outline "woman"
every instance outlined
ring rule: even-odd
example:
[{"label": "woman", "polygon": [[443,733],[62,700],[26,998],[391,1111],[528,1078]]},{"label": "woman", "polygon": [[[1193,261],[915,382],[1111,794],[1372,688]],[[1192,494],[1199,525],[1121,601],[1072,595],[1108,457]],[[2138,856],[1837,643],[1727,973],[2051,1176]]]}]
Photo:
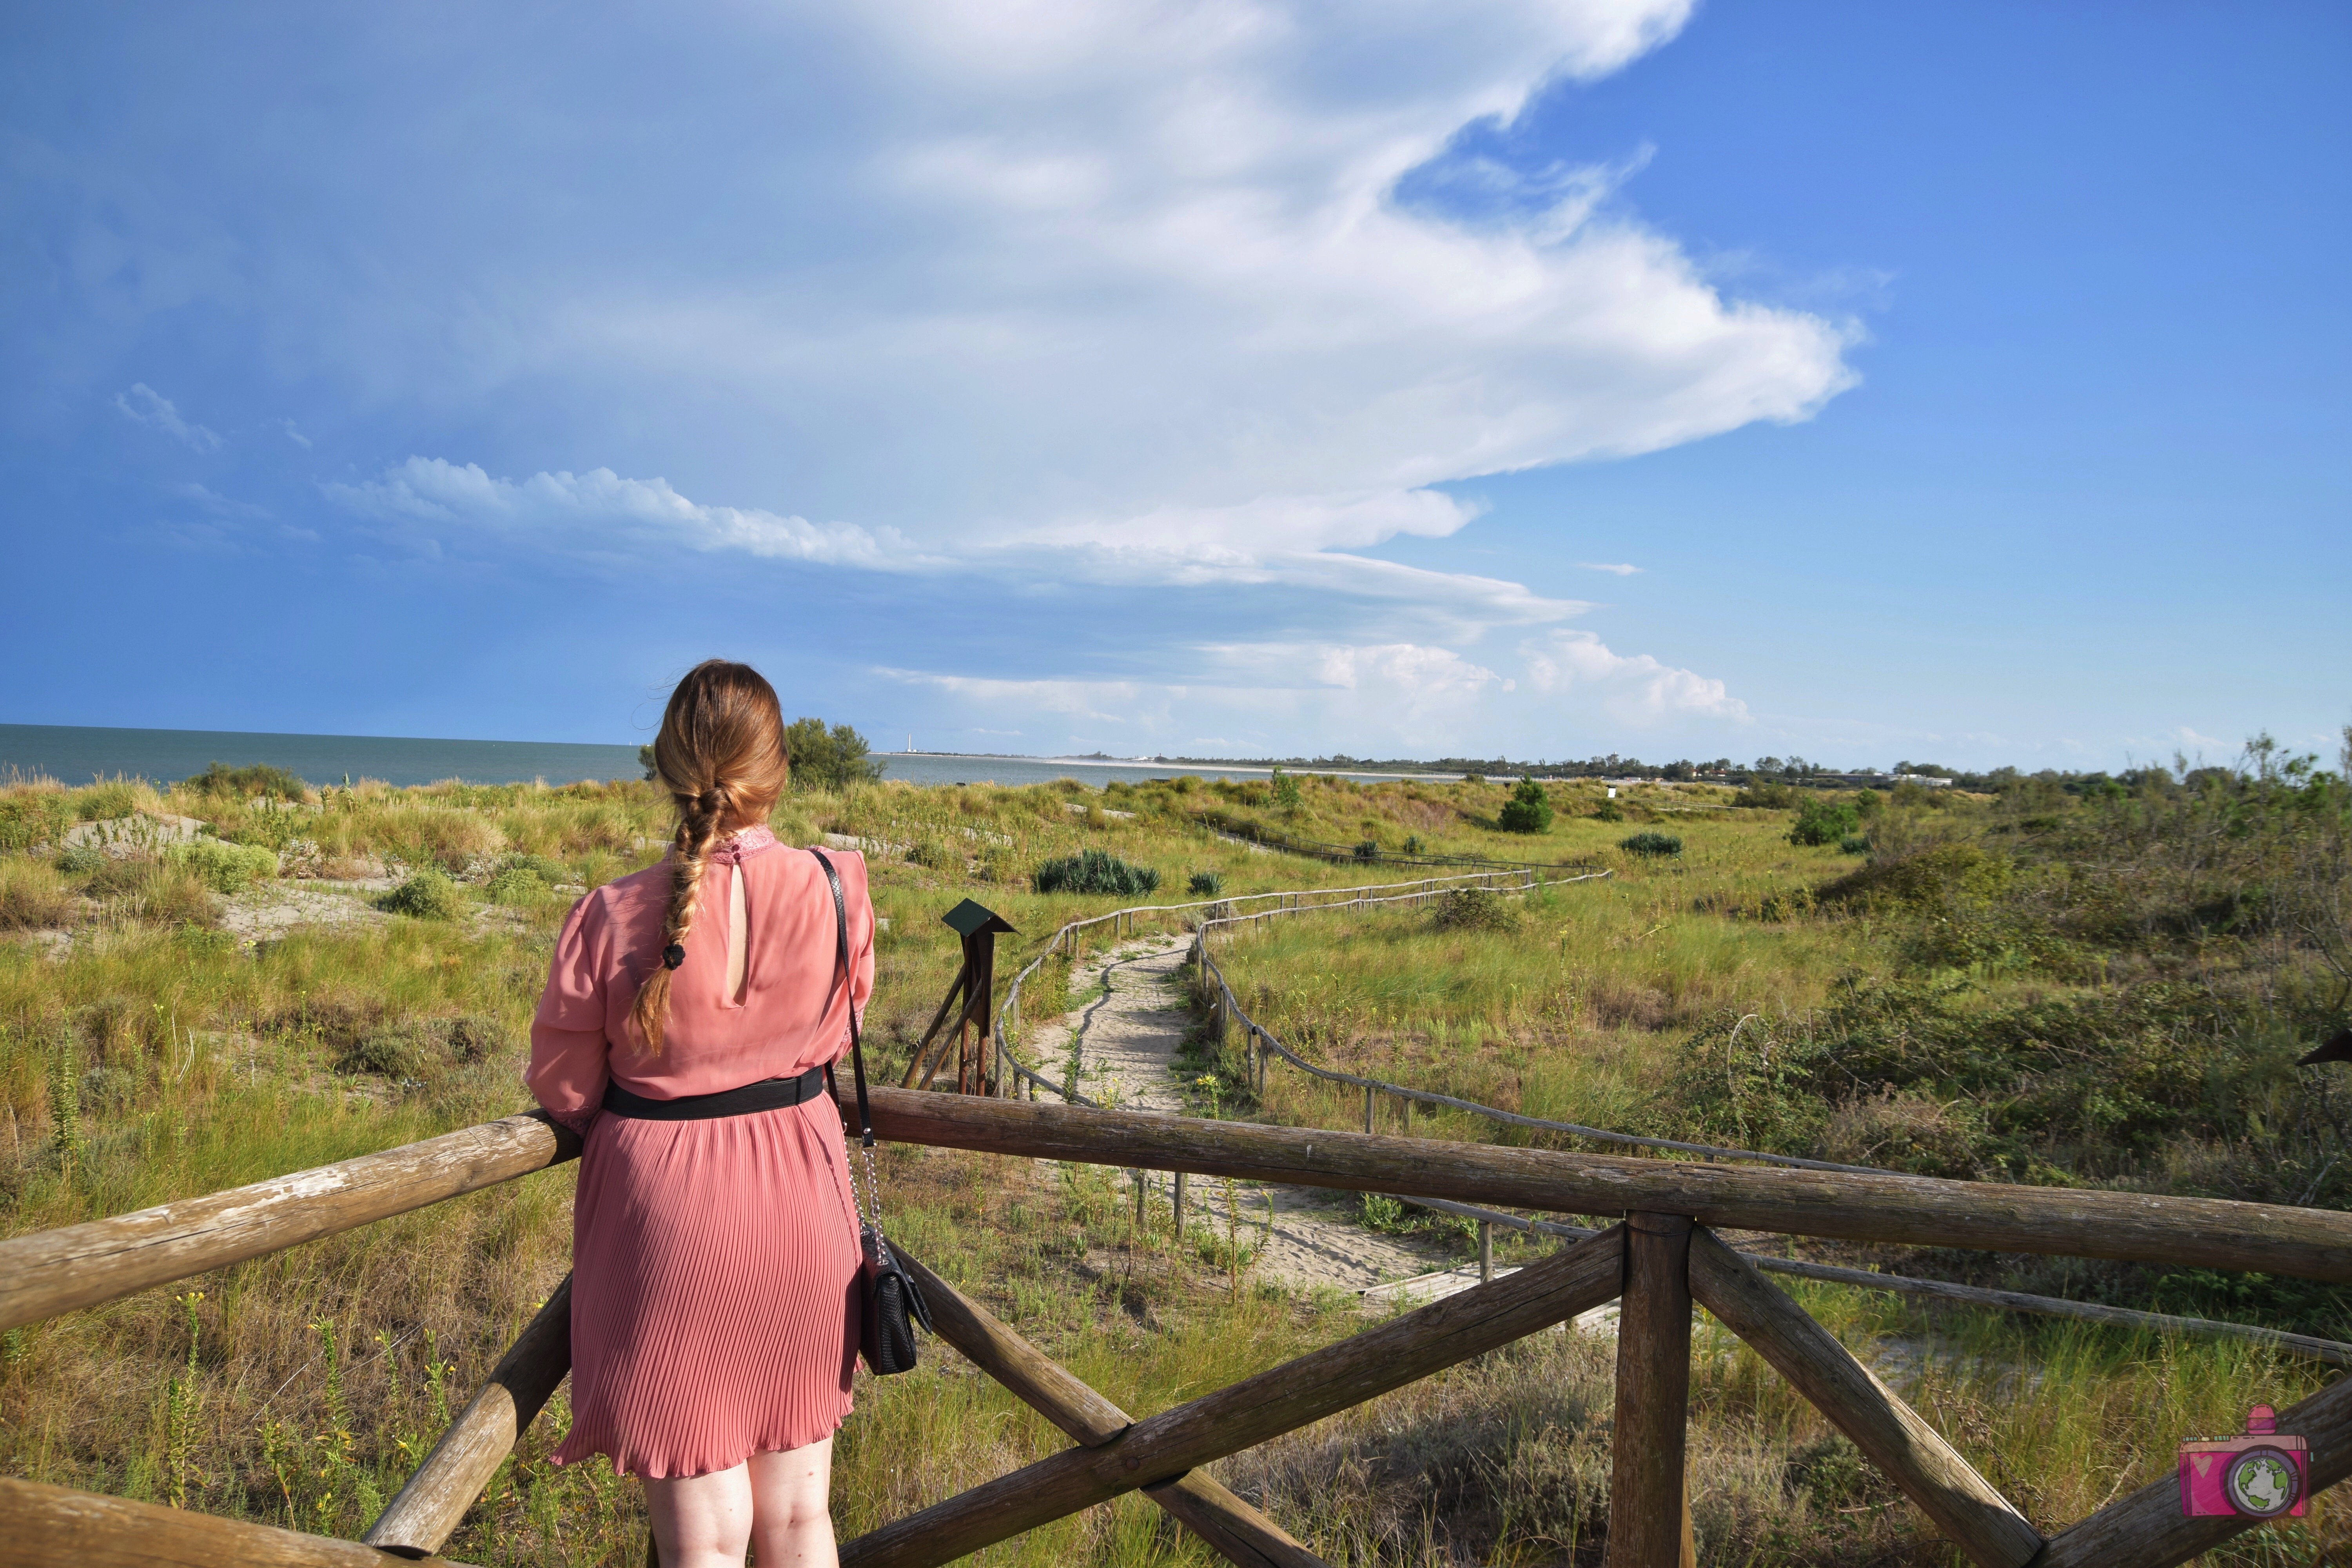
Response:
[{"label": "woman", "polygon": [[527,1081],[541,1106],[585,1136],[574,1208],[572,1427],[554,1458],[563,1463],[600,1452],[644,1480],[661,1562],[668,1568],[739,1566],[754,1542],[761,1568],[836,1563],[828,1504],[832,1435],[850,1409],[860,1250],[842,1122],[821,1070],[842,1055],[871,989],[873,919],[861,858],[831,854],[846,901],[849,963],[841,973],[834,898],[816,854],[783,847],[764,825],[787,775],[780,708],[772,688],[748,666],[709,660],[688,673],[669,700],[654,748],[655,766],[678,813],[666,861],[590,893],[566,919],[534,1023]]}]

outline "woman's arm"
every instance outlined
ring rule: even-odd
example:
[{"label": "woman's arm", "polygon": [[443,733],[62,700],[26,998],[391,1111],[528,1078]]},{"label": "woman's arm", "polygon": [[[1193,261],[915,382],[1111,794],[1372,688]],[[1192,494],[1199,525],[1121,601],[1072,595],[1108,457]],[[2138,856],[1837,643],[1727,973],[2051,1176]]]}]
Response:
[{"label": "woman's arm", "polygon": [[609,1075],[605,1019],[605,979],[601,940],[603,921],[590,914],[597,897],[593,893],[574,906],[558,938],[548,980],[530,1028],[531,1052],[523,1079],[540,1104],[559,1121],[584,1134],[599,1111]]}]

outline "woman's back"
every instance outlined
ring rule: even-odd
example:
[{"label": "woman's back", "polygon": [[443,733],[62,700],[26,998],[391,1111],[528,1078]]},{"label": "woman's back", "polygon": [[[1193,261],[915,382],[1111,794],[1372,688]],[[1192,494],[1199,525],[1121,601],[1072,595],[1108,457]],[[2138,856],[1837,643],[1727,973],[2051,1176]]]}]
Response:
[{"label": "woman's back", "polygon": [[[530,1086],[542,1105],[568,1121],[593,1110],[602,1099],[605,1078],[651,1100],[710,1093],[772,1078],[789,1078],[836,1058],[846,1042],[853,991],[860,1010],[871,988],[873,929],[864,862],[856,852],[826,851],[844,886],[852,987],[843,985],[833,895],[814,854],[784,847],[763,826],[745,830],[709,856],[693,935],[673,976],[662,1051],[650,1054],[631,1015],[643,979],[661,962],[661,937],[672,872],[667,861],[609,884],[580,900],[559,937],[551,979],[534,1022]],[[731,885],[740,867],[745,912],[741,1000],[730,994],[727,957],[734,936]]]}]

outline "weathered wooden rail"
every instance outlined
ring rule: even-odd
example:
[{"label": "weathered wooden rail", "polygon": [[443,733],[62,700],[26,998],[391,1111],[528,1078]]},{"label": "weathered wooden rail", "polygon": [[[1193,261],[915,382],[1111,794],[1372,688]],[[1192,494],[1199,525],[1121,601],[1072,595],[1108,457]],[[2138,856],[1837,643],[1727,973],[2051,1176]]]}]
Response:
[{"label": "weathered wooden rail", "polygon": [[[1693,1302],[1755,1347],[1975,1563],[2004,1568],[2177,1563],[2259,1521],[2182,1516],[2168,1475],[2048,1539],[1995,1490],[1958,1451],[1713,1231],[1716,1227],[2179,1263],[2352,1281],[2352,1215],[2227,1202],[1608,1156],[1227,1122],[885,1089],[873,1092],[877,1131],[896,1142],[1623,1218],[1538,1261],[1165,1412],[1132,1419],[935,1277],[941,1335],[1067,1433],[1076,1446],[844,1544],[845,1564],[934,1565],[1127,1492],[1142,1492],[1236,1563],[1306,1568],[1318,1559],[1199,1468],[1601,1305],[1621,1300],[1610,1551],[1612,1568],[1667,1568],[1689,1551],[1683,1452]],[[124,1295],[556,1164],[577,1151],[541,1119],[518,1116],[439,1140],[201,1199],[0,1243],[0,1296],[18,1323]],[[437,1552],[569,1366],[568,1315],[559,1290],[361,1543],[339,1542],[18,1481],[0,1481],[0,1540],[26,1564],[389,1564]],[[2282,1412],[2278,1429],[2307,1438],[2315,1489],[2352,1473],[2352,1379]]]}]

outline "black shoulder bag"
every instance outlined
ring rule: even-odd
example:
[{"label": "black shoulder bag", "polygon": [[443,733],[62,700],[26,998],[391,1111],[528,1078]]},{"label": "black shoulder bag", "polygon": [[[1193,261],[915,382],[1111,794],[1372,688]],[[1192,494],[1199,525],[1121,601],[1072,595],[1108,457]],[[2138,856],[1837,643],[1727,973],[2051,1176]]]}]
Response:
[{"label": "black shoulder bag", "polygon": [[[841,881],[828,857],[812,847],[830,887],[836,915],[837,949],[836,968],[851,998],[850,1025],[859,1139],[866,1163],[869,1204],[858,1203],[854,1163],[848,1172],[854,1208],[858,1210],[862,1253],[861,1352],[871,1373],[888,1376],[910,1370],[917,1364],[916,1323],[931,1330],[930,1311],[916,1281],[907,1273],[888,1246],[880,1227],[878,1179],[873,1155],[875,1145],[846,936],[845,901]],[[838,1101],[832,1065],[824,1067],[827,1084]],[[862,1212],[868,1205],[875,1211],[870,1220]]]}]

